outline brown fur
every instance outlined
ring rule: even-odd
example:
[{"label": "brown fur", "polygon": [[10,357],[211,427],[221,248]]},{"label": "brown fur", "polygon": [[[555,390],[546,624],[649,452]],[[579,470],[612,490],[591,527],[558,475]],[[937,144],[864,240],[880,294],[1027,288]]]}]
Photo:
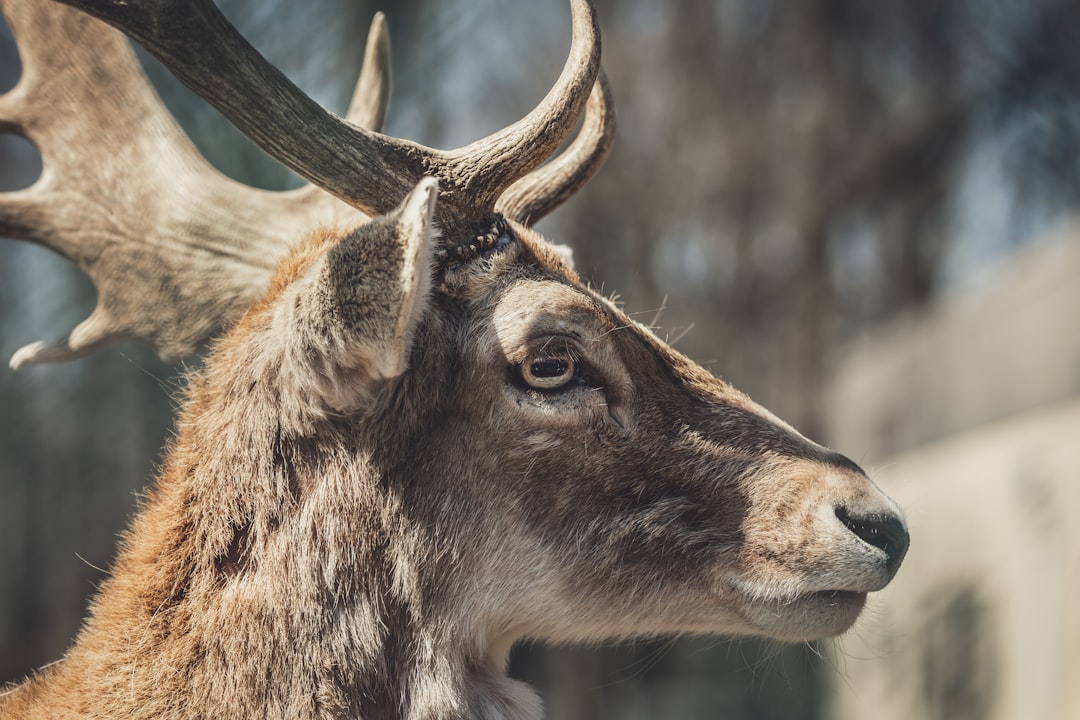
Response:
[{"label": "brown fur", "polygon": [[[885,586],[896,568],[836,520],[834,508],[895,514],[895,509],[850,462],[812,443],[677,352],[585,287],[543,239],[515,225],[503,245],[464,263],[435,268],[437,287],[414,296],[422,311],[402,309],[401,273],[419,233],[424,256],[434,256],[432,228],[416,218],[429,217],[434,194],[415,192],[396,215],[353,230],[313,234],[281,264],[267,293],[218,344],[201,370],[190,377],[175,439],[68,656],[0,699],[2,718],[535,718],[541,714],[536,696],[503,673],[509,647],[521,638],[568,642],[684,632],[752,633],[799,640],[841,632],[855,620],[866,592]],[[542,393],[523,385],[516,368],[537,353],[570,352],[582,366],[580,381],[560,392]],[[380,337],[404,313],[409,315],[408,369],[387,378],[372,369],[394,351]]]}]

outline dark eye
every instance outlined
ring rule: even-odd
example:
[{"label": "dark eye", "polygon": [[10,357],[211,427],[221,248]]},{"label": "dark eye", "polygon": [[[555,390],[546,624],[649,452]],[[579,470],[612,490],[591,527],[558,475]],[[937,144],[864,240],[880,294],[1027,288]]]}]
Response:
[{"label": "dark eye", "polygon": [[534,389],[547,391],[559,389],[574,379],[576,371],[574,358],[567,354],[555,354],[535,357],[526,361],[520,368],[521,375],[526,384]]}]

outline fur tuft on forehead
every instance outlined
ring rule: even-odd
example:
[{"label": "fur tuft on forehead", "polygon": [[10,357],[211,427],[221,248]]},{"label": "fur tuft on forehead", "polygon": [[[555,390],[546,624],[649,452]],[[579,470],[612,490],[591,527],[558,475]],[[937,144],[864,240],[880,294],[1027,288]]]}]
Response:
[{"label": "fur tuft on forehead", "polygon": [[572,251],[568,246],[553,243],[532,229],[516,226],[519,227],[519,235],[523,245],[527,248],[538,264],[562,274],[569,280],[577,284],[583,284],[574,267]]},{"label": "fur tuft on forehead", "polygon": [[467,261],[450,263],[442,266],[436,273],[436,286],[440,292],[457,299],[469,301],[481,298],[502,282],[529,277],[552,274],[565,281],[578,286],[583,286],[582,281],[574,269],[567,253],[535,231],[515,222],[504,220],[504,228],[498,240],[485,251],[479,252]]}]

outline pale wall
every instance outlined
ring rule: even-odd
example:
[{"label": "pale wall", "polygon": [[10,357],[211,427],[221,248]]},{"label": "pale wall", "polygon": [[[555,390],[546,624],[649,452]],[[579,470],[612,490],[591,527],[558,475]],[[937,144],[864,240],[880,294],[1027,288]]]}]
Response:
[{"label": "pale wall", "polygon": [[834,646],[837,668],[833,683],[834,719],[872,718],[883,720],[992,718],[999,720],[1047,720],[1080,718],[1080,427],[1080,397],[956,435],[899,456],[875,473],[880,483],[906,510],[912,535],[911,551],[896,581],[870,604],[870,611],[855,629]]},{"label": "pale wall", "polygon": [[831,714],[837,720],[873,717],[877,720],[1080,719],[1080,229],[1071,224],[934,307],[860,341],[838,363],[830,394],[830,443],[857,458],[907,512],[912,536],[911,551],[894,584],[871,600],[870,610],[853,631],[835,644]]}]

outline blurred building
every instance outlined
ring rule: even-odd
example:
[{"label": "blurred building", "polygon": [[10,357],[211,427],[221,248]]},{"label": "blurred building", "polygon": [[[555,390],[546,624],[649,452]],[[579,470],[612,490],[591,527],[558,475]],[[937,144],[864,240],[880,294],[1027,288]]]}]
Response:
[{"label": "blurred building", "polygon": [[854,631],[832,647],[836,672],[831,678],[832,714],[838,720],[862,718],[948,720],[1037,718],[1044,720],[1080,719],[1080,523],[1080,221],[1074,220],[1010,257],[972,283],[944,295],[927,308],[866,335],[836,362],[828,398],[829,437],[836,446],[866,449],[863,464],[907,512],[913,543],[898,580],[871,601],[870,610]]}]

